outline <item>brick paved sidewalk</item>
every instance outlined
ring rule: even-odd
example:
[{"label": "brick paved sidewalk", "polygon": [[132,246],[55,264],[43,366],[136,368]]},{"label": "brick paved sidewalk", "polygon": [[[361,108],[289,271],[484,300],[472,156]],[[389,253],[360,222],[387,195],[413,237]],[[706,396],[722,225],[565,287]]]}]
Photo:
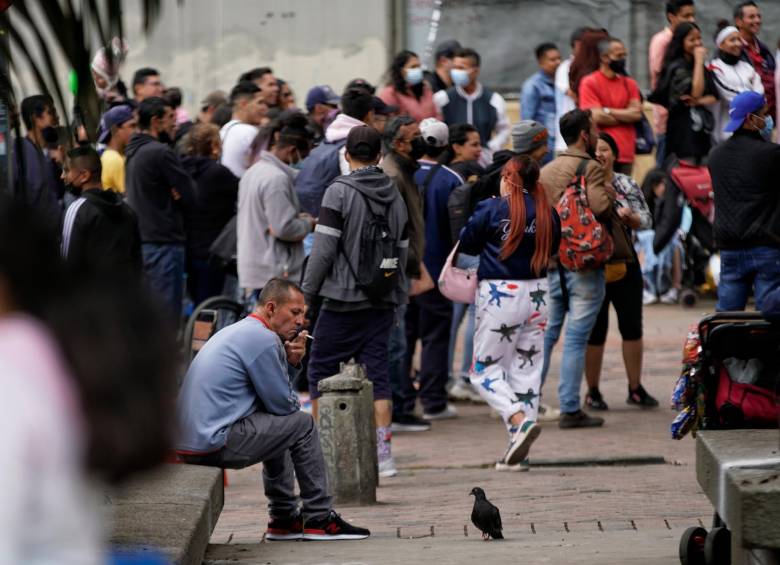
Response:
[{"label": "brick paved sidewalk", "polygon": [[[416,563],[433,558],[442,563],[470,562],[480,558],[487,562],[562,563],[622,563],[676,564],[678,539],[686,527],[711,520],[712,510],[695,481],[694,440],[672,441],[668,426],[675,414],[668,408],[668,399],[679,369],[682,342],[688,325],[699,320],[713,304],[705,304],[693,311],[664,306],[645,308],[645,387],[661,401],[661,409],[646,411],[625,405],[626,385],[617,331],[610,332],[601,387],[611,410],[603,414],[607,421],[602,429],[560,430],[555,423],[543,424],[543,432],[531,453],[531,459],[546,463],[526,473],[498,473],[490,467],[506,446],[503,424],[484,406],[458,404],[459,419],[435,423],[431,432],[395,435],[392,443],[400,475],[382,481],[378,494],[379,504],[371,507],[338,507],[346,518],[373,530],[369,541],[348,543],[260,543],[267,519],[259,467],[229,472],[230,485],[226,491],[226,504],[207,553],[207,563]],[[501,508],[507,541],[483,543],[469,522],[472,486],[483,486],[491,500]],[[663,458],[661,464],[619,466],[546,466],[576,458],[646,458]],[[545,389],[546,401],[556,405],[557,355]]]}]

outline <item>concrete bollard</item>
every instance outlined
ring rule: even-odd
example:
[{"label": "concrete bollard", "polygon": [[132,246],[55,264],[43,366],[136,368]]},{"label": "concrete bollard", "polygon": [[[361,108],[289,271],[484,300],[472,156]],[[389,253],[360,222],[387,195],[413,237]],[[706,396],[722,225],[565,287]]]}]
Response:
[{"label": "concrete bollard", "polygon": [[318,431],[328,474],[330,489],[336,502],[340,504],[372,504],[376,502],[376,490],[378,482],[378,470],[376,438],[373,405],[373,384],[366,378],[363,366],[351,364],[342,364],[340,373],[319,382],[318,386],[321,396],[318,401]]}]

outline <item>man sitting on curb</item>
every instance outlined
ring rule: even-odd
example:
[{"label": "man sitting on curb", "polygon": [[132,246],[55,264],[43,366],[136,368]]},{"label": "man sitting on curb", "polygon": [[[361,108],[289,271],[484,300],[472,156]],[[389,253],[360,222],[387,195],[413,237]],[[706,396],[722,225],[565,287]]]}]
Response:
[{"label": "man sitting on curb", "polygon": [[[270,540],[310,539],[315,540],[363,539],[371,535],[368,530],[350,525],[332,510],[324,460],[313,416],[302,411],[290,380],[299,372],[308,332],[298,332],[304,321],[305,303],[300,287],[290,281],[274,278],[264,286],[253,314],[215,334],[197,355],[184,378],[178,401],[178,416],[181,434],[176,447],[181,458],[188,463],[228,468],[243,468],[263,461],[263,480],[270,518],[266,537]],[[300,489],[301,511],[294,487],[296,477]]]}]

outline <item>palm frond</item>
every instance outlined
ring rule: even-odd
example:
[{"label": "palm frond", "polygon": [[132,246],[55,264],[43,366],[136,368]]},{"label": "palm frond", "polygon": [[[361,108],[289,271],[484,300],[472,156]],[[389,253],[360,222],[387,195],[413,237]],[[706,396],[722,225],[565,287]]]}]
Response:
[{"label": "palm frond", "polygon": [[[16,0],[9,10],[15,16],[15,24],[22,23],[29,33],[22,34],[11,25],[8,13],[0,14],[0,24],[10,31],[11,44],[16,55],[26,60],[26,65],[14,65],[15,69],[29,69],[39,89],[53,97],[66,118],[71,114],[61,86],[64,78],[54,62],[53,53],[60,52],[76,74],[78,82],[75,105],[80,109],[88,132],[94,133],[99,119],[100,103],[91,73],[91,58],[98,46],[92,45],[91,37],[98,37],[100,44],[106,46],[107,57],[111,57],[110,41],[115,37],[124,38],[122,0],[81,0],[80,11],[76,10],[73,0]],[[159,19],[162,0],[141,0],[143,32],[148,33]],[[0,98],[10,106],[14,105],[10,75],[4,77],[0,72]],[[0,51],[10,59],[10,47],[0,40]]]}]

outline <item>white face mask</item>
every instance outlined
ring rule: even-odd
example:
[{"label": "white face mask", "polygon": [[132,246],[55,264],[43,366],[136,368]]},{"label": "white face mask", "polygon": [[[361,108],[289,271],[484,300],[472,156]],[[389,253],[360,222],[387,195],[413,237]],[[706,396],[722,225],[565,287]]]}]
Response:
[{"label": "white face mask", "polygon": [[454,84],[462,87],[468,85],[471,81],[470,76],[468,71],[461,69],[451,69],[450,74]]},{"label": "white face mask", "polygon": [[413,86],[421,83],[423,79],[423,72],[421,67],[413,67],[415,68],[410,68],[405,71],[405,78],[408,84],[413,85]]}]

